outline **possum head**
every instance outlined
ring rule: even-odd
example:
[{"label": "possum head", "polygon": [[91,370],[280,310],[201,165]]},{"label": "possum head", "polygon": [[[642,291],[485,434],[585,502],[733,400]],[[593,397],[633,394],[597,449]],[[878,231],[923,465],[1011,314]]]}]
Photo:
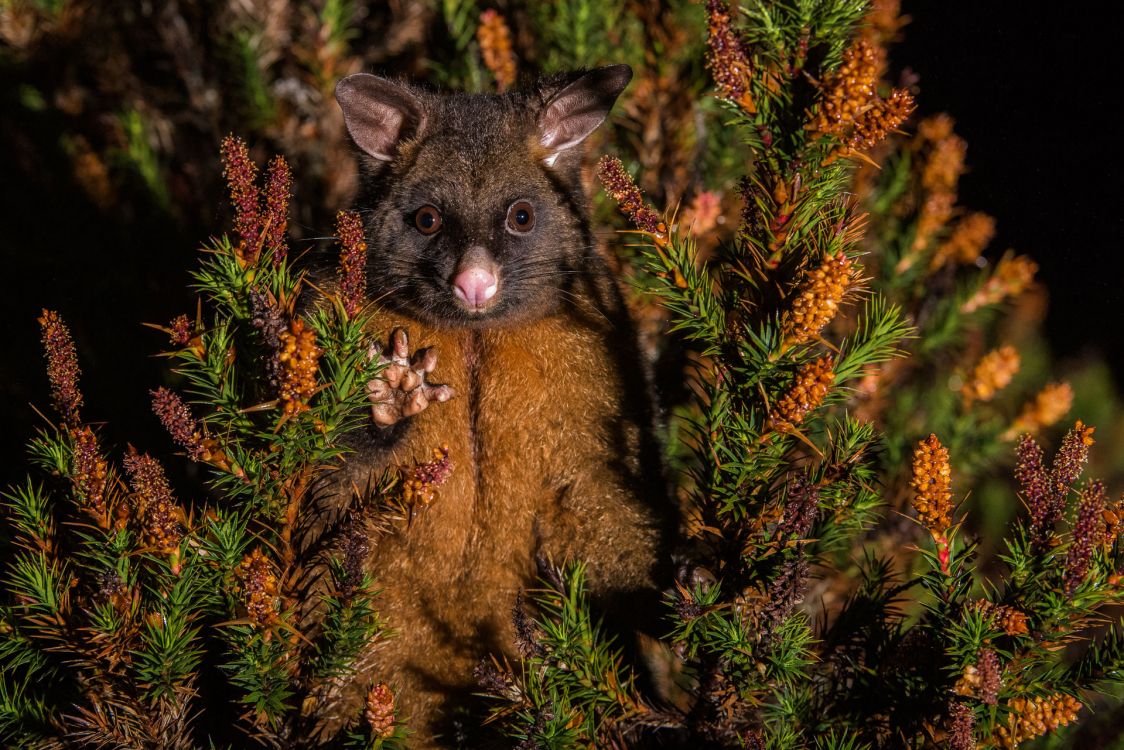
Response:
[{"label": "possum head", "polygon": [[488,327],[540,317],[561,306],[593,253],[580,176],[581,142],[601,124],[632,75],[629,66],[618,65],[541,79],[528,88],[501,95],[453,93],[439,94],[364,73],[342,79],[335,90],[350,135],[360,150],[364,187],[358,207],[364,212],[369,246],[369,288],[385,304],[437,325]]}]

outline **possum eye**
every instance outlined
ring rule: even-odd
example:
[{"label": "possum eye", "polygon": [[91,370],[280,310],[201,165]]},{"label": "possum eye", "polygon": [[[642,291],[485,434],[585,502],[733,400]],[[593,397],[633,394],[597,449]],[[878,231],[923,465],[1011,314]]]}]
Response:
[{"label": "possum eye", "polygon": [[525,233],[529,232],[533,229],[535,222],[534,210],[531,204],[526,201],[518,201],[510,206],[507,216],[507,224],[510,230],[517,233]]},{"label": "possum eye", "polygon": [[417,230],[425,235],[431,235],[437,232],[442,226],[442,220],[441,215],[437,208],[431,205],[427,205],[418,209],[414,216],[414,225]]}]

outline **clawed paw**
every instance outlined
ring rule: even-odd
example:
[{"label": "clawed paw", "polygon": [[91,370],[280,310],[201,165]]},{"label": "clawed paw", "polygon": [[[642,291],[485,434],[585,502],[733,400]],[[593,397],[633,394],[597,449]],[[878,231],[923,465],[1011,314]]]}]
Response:
[{"label": "clawed paw", "polygon": [[378,426],[387,427],[424,410],[430,403],[447,401],[455,395],[453,388],[447,385],[435,385],[427,382],[427,377],[437,365],[437,353],[431,348],[420,349],[410,357],[408,335],[404,329],[393,330],[390,341],[389,351],[384,351],[379,344],[372,345],[369,355],[372,359],[377,358],[386,365],[379,377],[368,383],[368,397],[372,404],[372,419]]}]

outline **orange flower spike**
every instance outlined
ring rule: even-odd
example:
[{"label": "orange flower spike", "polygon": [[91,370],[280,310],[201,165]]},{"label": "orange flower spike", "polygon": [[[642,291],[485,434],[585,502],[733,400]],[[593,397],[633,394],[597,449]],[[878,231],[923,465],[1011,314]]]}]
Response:
[{"label": "orange flower spike", "polygon": [[995,626],[1008,635],[1027,635],[1029,631],[1027,615],[1023,611],[1008,605],[995,604],[986,600],[979,600],[975,605],[976,610],[978,611]]},{"label": "orange flower spike", "polygon": [[914,239],[910,247],[911,253],[905,255],[903,260],[908,259],[908,264],[899,263],[898,267],[899,271],[907,269],[917,260],[916,253],[926,248],[935,235],[944,227],[952,217],[956,196],[955,192],[944,190],[930,193],[926,196],[921,208],[916,224]]},{"label": "orange flower spike", "polygon": [[988,401],[1009,384],[1019,369],[1021,362],[1018,352],[1012,346],[1006,345],[986,354],[975,367],[971,375],[960,389],[966,406],[970,405],[973,400]]},{"label": "orange flower spike", "polygon": [[1018,296],[1029,287],[1038,268],[1034,262],[1025,256],[1006,255],[999,262],[995,270],[973,296],[962,305],[961,312],[970,313],[981,308],[997,304],[1006,299]]},{"label": "orange flower spike", "polygon": [[70,431],[73,442],[71,470],[71,479],[76,498],[81,506],[94,517],[102,528],[108,528],[109,522],[107,516],[106,491],[108,475],[108,464],[99,451],[96,437],[90,426]]},{"label": "orange flower spike", "polygon": [[1080,701],[1069,695],[1059,693],[1050,696],[1026,698],[1013,698],[1008,703],[1009,712],[1006,725],[996,728],[996,737],[999,746],[1005,750],[1014,750],[1024,742],[1054,731],[1075,721],[1082,707]]},{"label": "orange flower spike", "polygon": [[1111,548],[1124,529],[1124,495],[1116,500],[1108,503],[1102,514],[1102,519],[1104,526],[1103,543],[1106,548]]},{"label": "orange flower spike", "polygon": [[866,17],[866,21],[876,38],[887,41],[893,39],[903,25],[909,21],[908,17],[901,16],[900,0],[874,0]]},{"label": "orange flower spike", "polygon": [[395,724],[395,695],[385,683],[376,683],[367,694],[364,716],[374,737],[381,739],[389,738],[394,732]]},{"label": "orange flower spike", "polygon": [[823,94],[816,116],[808,127],[816,132],[839,134],[853,124],[869,107],[875,96],[875,87],[885,64],[885,52],[868,38],[860,36],[844,53],[842,62],[838,68],[826,77],[822,86]]},{"label": "orange flower spike", "polygon": [[922,169],[921,180],[922,187],[929,192],[955,192],[960,177],[963,173],[967,148],[966,142],[952,131],[953,121],[946,116],[940,116],[923,122],[919,127],[919,132],[923,138],[932,144]]},{"label": "orange flower spike", "polygon": [[178,554],[180,545],[186,534],[186,528],[183,511],[176,503],[162,466],[150,456],[133,451],[126,455],[123,461],[134,495],[139,523],[145,543],[161,554],[171,557],[174,569],[178,568]]},{"label": "orange flower spike", "polygon": [[894,89],[889,99],[875,98],[869,106],[854,120],[850,134],[846,139],[845,143],[835,148],[825,160],[825,165],[839,158],[851,156],[874,147],[900,126],[912,113],[915,107],[912,95],[904,89]]},{"label": "orange flower spike", "polygon": [[820,406],[833,386],[835,378],[833,357],[826,355],[804,366],[797,374],[793,384],[786,394],[774,403],[769,418],[769,426],[777,432],[792,432],[803,422],[806,416]]},{"label": "orange flower spike", "polygon": [[1012,440],[1022,433],[1035,433],[1060,421],[1071,409],[1074,397],[1072,387],[1066,382],[1048,384],[1026,405],[1007,431],[1002,436],[1004,440]]},{"label": "orange flower spike", "polygon": [[445,483],[452,474],[454,467],[449,457],[449,447],[444,445],[433,450],[433,456],[431,461],[420,464],[405,472],[402,494],[404,503],[413,506],[417,505],[426,506],[430,505],[436,497],[437,489]]},{"label": "orange flower spike", "polygon": [[281,348],[277,355],[281,377],[281,383],[279,395],[286,417],[291,417],[309,409],[308,401],[316,391],[319,359],[323,352],[317,345],[315,331],[300,318],[296,318],[290,324],[288,330],[280,332]]},{"label": "orange flower spike", "polygon": [[930,270],[934,271],[952,263],[970,265],[976,262],[995,235],[995,222],[993,218],[981,212],[975,212],[963,218],[956,224],[948,238],[939,245],[930,262]]},{"label": "orange flower spike", "polygon": [[280,597],[276,572],[273,564],[258,547],[250,554],[245,556],[235,571],[235,575],[239,582],[239,592],[243,605],[246,609],[248,618],[253,625],[260,628],[270,626],[279,620],[278,609]]},{"label": "orange flower spike", "polygon": [[512,47],[511,34],[503,16],[495,10],[487,9],[480,15],[480,24],[477,30],[477,37],[485,67],[492,73],[496,81],[498,91],[502,93],[516,81],[516,63]]},{"label": "orange flower spike", "polygon": [[808,273],[797,291],[791,307],[782,318],[782,330],[786,346],[802,344],[815,339],[834,317],[855,276],[853,261],[841,252],[825,259],[819,266]]},{"label": "orange flower spike", "polygon": [[947,573],[950,557],[946,533],[951,525],[951,515],[953,508],[951,486],[951,469],[948,451],[933,433],[927,438],[919,442],[913,454],[911,487],[914,491],[913,506],[922,525],[928,530],[935,540],[942,572]]}]

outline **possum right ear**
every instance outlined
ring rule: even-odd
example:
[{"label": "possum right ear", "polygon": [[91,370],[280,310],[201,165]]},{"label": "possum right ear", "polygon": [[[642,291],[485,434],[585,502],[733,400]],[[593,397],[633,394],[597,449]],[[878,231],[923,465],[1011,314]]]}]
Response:
[{"label": "possum right ear", "polygon": [[421,103],[412,92],[403,86],[370,74],[358,73],[344,78],[336,85],[335,96],[343,112],[346,126],[352,138],[361,149],[376,159],[388,161],[395,157],[399,142],[418,133],[424,125],[425,117]]}]

